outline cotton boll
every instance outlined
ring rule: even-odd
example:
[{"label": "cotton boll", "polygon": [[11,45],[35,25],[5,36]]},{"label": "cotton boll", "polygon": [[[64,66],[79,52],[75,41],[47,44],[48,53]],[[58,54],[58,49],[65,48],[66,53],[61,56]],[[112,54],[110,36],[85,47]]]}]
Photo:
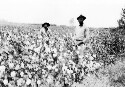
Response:
[{"label": "cotton boll", "polygon": [[9,68],[13,68],[14,67],[14,63],[9,63]]},{"label": "cotton boll", "polygon": [[24,71],[20,72],[21,77],[25,76],[24,75],[24,72],[22,72]]},{"label": "cotton boll", "polygon": [[28,72],[28,77],[31,78],[33,76],[29,73]]},{"label": "cotton boll", "polygon": [[8,84],[8,80],[6,79],[4,79],[3,82],[6,86]]},{"label": "cotton boll", "polygon": [[48,65],[47,67],[50,71],[52,68],[52,66]]},{"label": "cotton boll", "polygon": [[40,85],[41,83],[41,81],[39,80],[37,80],[37,84]]},{"label": "cotton boll", "polygon": [[82,47],[78,46],[78,50],[82,49],[80,48]]},{"label": "cotton boll", "polygon": [[22,62],[21,64],[21,68],[24,68],[24,63]]},{"label": "cotton boll", "polygon": [[53,49],[54,53],[57,53],[57,49],[55,48]]},{"label": "cotton boll", "polygon": [[52,83],[53,81],[53,79],[51,75],[49,75],[47,79],[48,84],[49,83]]},{"label": "cotton boll", "polygon": [[16,76],[16,72],[14,71],[11,72],[11,77],[15,77]]},{"label": "cotton boll", "polygon": [[4,71],[5,71],[5,66],[0,66],[0,78],[2,76]]},{"label": "cotton boll", "polygon": [[57,55],[57,53],[55,53],[54,52],[53,57],[56,57]]},{"label": "cotton boll", "polygon": [[0,67],[0,71],[3,71],[1,72],[5,71],[6,67],[3,65],[1,66]]},{"label": "cotton boll", "polygon": [[96,58],[96,54],[93,54],[93,57]]},{"label": "cotton boll", "polygon": [[86,61],[83,61],[82,64],[82,66],[85,66],[86,65]]},{"label": "cotton boll", "polygon": [[24,80],[25,79],[21,78],[17,80],[17,85],[20,86],[21,86],[24,81]]},{"label": "cotton boll", "polygon": [[83,56],[81,55],[79,55],[79,58],[83,58]]},{"label": "cotton boll", "polygon": [[29,79],[27,79],[26,82],[27,85],[31,84],[31,80]]},{"label": "cotton boll", "polygon": [[48,47],[45,48],[46,52],[50,52],[50,48]]},{"label": "cotton boll", "polygon": [[93,56],[89,56],[89,58],[87,58],[91,61],[95,58],[91,57]]},{"label": "cotton boll", "polygon": [[87,76],[90,77],[91,76],[88,72]]},{"label": "cotton boll", "polygon": [[68,53],[70,53],[70,50],[67,50]]},{"label": "cotton boll", "polygon": [[75,48],[77,47],[73,46],[73,50],[77,49]]},{"label": "cotton boll", "polygon": [[73,71],[68,69],[67,70],[68,75],[69,74],[73,73]]},{"label": "cotton boll", "polygon": [[58,58],[60,60],[63,58],[61,54]]},{"label": "cotton boll", "polygon": [[9,59],[12,59],[14,57],[12,55],[8,55]]},{"label": "cotton boll", "polygon": [[15,70],[19,70],[20,69],[20,65],[18,63],[15,68]]},{"label": "cotton boll", "polygon": [[87,54],[84,56],[88,58],[89,56],[89,54]]},{"label": "cotton boll", "polygon": [[67,53],[62,54],[64,55],[65,58],[67,55]]},{"label": "cotton boll", "polygon": [[97,68],[101,67],[101,64],[97,63],[94,63],[94,67]]},{"label": "cotton boll", "polygon": [[58,70],[59,69],[55,68],[55,72],[58,72]]},{"label": "cotton boll", "polygon": [[80,53],[77,49],[76,53],[79,54]]}]

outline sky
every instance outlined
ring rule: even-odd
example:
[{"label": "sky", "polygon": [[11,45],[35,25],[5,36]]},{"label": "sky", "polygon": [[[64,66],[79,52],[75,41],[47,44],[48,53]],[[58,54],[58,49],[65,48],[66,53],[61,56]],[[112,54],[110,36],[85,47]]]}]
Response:
[{"label": "sky", "polygon": [[23,23],[41,23],[48,22],[52,24],[61,25],[66,25],[70,26],[73,25],[77,26],[78,24],[77,20],[76,20],[79,15],[81,14],[85,16],[86,16],[86,20],[84,22],[85,25],[89,27],[114,27],[118,26],[117,20],[120,19],[122,10],[125,6],[125,1],[123,0],[0,0],[0,20],[5,20],[10,22]]}]

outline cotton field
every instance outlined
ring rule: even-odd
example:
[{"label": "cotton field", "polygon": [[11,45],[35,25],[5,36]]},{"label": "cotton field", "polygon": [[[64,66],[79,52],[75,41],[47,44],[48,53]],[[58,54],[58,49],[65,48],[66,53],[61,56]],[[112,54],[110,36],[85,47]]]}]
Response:
[{"label": "cotton field", "polygon": [[[44,33],[40,32],[41,26],[37,29],[34,27],[30,29],[30,27],[18,26],[11,26],[7,25],[5,26],[0,26],[1,30],[0,35],[0,47],[1,45],[0,52],[0,83],[1,87],[73,87],[75,83],[76,84],[82,84],[85,79],[93,74],[94,74],[98,73],[96,71],[104,66],[104,63],[96,60],[98,56],[91,48],[93,48],[89,46],[93,46],[89,42],[87,46],[86,44],[85,49],[82,55],[79,54],[81,48],[79,47],[77,51],[75,47],[74,48],[74,43],[70,35],[60,35],[61,30],[56,31],[58,32],[56,35],[54,29],[50,34],[51,37],[48,38]],[[28,31],[33,31],[33,29],[35,30],[35,34],[34,34]],[[18,33],[15,33],[15,28]],[[28,30],[24,32],[25,28],[26,29]]]}]

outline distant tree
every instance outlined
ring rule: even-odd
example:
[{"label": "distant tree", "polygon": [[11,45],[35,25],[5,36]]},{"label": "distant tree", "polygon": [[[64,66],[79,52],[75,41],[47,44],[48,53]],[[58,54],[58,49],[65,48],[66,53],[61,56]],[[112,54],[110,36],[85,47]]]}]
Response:
[{"label": "distant tree", "polygon": [[121,29],[125,29],[125,8],[122,9],[121,17],[118,21],[119,27]]},{"label": "distant tree", "polygon": [[71,18],[69,21],[69,25],[72,26],[74,26],[75,25],[74,18]]}]

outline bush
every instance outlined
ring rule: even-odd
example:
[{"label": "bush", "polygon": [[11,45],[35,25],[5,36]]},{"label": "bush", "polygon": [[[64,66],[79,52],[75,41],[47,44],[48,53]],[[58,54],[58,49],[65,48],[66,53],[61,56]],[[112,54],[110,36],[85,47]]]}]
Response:
[{"label": "bush", "polygon": [[95,55],[96,53],[97,57],[97,58],[94,59],[97,61],[99,61],[104,63],[104,65],[115,64],[115,61],[118,60],[118,56],[124,54],[125,50],[125,42],[124,35],[121,35],[120,31],[119,33],[118,30],[120,28],[110,28],[106,29],[100,29],[99,32],[98,36],[93,37],[92,39],[92,43],[91,46],[92,44],[92,49]]},{"label": "bush", "polygon": [[125,8],[123,8],[122,10],[121,17],[122,15],[121,19],[118,20],[119,28],[121,29],[125,29]]}]

